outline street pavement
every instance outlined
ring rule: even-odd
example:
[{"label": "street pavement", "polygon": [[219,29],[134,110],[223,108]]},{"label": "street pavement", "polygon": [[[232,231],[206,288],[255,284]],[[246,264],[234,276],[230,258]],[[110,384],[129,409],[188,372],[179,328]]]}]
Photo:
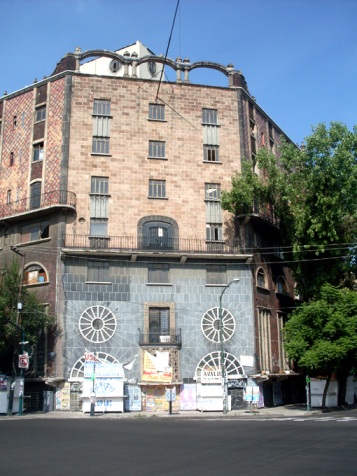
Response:
[{"label": "street pavement", "polygon": [[166,418],[215,419],[219,418],[226,419],[248,419],[285,418],[289,419],[300,418],[345,418],[345,417],[357,419],[357,407],[355,406],[349,409],[335,408],[328,409],[325,413],[319,408],[307,409],[306,405],[301,404],[291,405],[250,409],[234,410],[227,413],[206,411],[205,412],[195,411],[180,411],[179,413],[159,412],[126,412],[122,413],[116,412],[96,412],[93,417],[88,413],[68,411],[61,411],[25,413],[21,416],[17,414],[10,416],[0,414],[0,421],[4,419],[19,419],[23,418],[30,419],[54,419],[76,419],[99,418],[117,419],[124,418]]}]

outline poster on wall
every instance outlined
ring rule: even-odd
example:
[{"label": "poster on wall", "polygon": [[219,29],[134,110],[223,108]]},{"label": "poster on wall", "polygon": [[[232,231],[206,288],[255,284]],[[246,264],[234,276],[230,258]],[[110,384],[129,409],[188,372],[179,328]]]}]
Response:
[{"label": "poster on wall", "polygon": [[126,385],[125,388],[125,395],[127,395],[127,398],[125,398],[125,410],[128,411],[141,411],[141,388],[137,385]]},{"label": "poster on wall", "polygon": [[69,382],[65,382],[62,387],[56,390],[56,410],[66,410],[66,411],[70,410],[70,384]]},{"label": "poster on wall", "polygon": [[144,357],[142,381],[158,382],[169,383],[172,381],[172,369],[169,365],[169,352],[161,352],[157,351],[155,356],[144,350]]},{"label": "poster on wall", "polygon": [[185,411],[192,410],[196,410],[197,403],[196,400],[196,384],[184,384],[180,386],[180,410]]}]

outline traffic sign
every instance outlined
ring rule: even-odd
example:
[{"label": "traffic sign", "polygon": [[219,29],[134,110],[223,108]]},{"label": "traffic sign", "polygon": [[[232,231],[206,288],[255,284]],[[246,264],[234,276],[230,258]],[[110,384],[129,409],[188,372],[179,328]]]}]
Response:
[{"label": "traffic sign", "polygon": [[18,366],[21,369],[28,369],[29,367],[29,357],[27,353],[26,353],[19,355]]}]

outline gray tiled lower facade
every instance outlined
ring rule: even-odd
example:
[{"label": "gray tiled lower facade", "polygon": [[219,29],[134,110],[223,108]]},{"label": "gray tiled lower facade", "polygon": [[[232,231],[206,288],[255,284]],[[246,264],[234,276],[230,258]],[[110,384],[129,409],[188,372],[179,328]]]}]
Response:
[{"label": "gray tiled lower facade", "polygon": [[[87,260],[82,258],[66,258],[63,279],[64,303],[64,376],[68,378],[74,364],[83,356],[85,351],[108,353],[122,363],[128,362],[137,355],[133,368],[125,371],[125,378],[141,380],[141,349],[139,345],[139,330],[144,331],[144,311],[145,303],[173,303],[175,310],[175,323],[176,333],[181,329],[182,347],[180,351],[180,380],[192,381],[197,365],[205,355],[220,350],[220,345],[207,339],[201,328],[202,316],[211,309],[219,307],[219,300],[224,286],[206,285],[206,263],[170,263],[170,285],[160,285],[148,284],[148,264],[144,262],[133,262],[114,259],[110,261],[109,281],[105,283],[87,283]],[[239,359],[243,356],[253,356],[255,352],[254,341],[254,316],[252,292],[252,279],[249,265],[241,264],[233,264],[227,264],[227,283],[236,278],[240,279],[239,283],[234,283],[226,290],[222,299],[222,308],[230,312],[235,319],[235,331],[231,338],[224,344],[224,350]],[[116,328],[112,337],[105,342],[95,344],[84,338],[79,329],[79,322],[83,312],[94,306],[104,306],[115,316]],[[244,368],[247,375],[254,373],[255,368]]]}]

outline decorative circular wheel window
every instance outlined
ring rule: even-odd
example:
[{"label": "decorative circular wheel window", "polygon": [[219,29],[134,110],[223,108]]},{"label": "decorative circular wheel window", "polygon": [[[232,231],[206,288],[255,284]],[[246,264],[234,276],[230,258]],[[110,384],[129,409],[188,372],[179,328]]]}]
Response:
[{"label": "decorative circular wheel window", "polygon": [[108,308],[101,306],[94,306],[85,310],[82,314],[79,320],[79,328],[81,333],[84,338],[93,343],[102,343],[109,340],[114,335],[116,328],[116,320],[114,315]]},{"label": "decorative circular wheel window", "polygon": [[[70,377],[72,379],[83,379],[84,377],[84,365],[85,361],[84,356],[77,360],[77,361],[73,366],[71,370]],[[96,352],[95,355],[98,360],[102,362],[119,364],[117,363],[119,363],[117,359],[115,359],[112,355],[102,352]]]},{"label": "decorative circular wheel window", "polygon": [[[203,357],[197,366],[195,372],[195,380],[201,381],[202,374],[206,373],[214,375],[221,375],[221,352],[215,351]],[[233,355],[227,352],[223,352],[224,356],[225,372],[227,379],[236,379],[240,378],[245,377],[244,369],[237,358]]]},{"label": "decorative circular wheel window", "polygon": [[[213,342],[217,343],[221,342],[220,335],[220,323],[219,308],[217,307],[211,309],[206,312],[202,318],[201,323],[201,328],[203,333],[207,339]],[[227,310],[222,308],[221,310],[222,314],[222,338],[224,342],[229,340],[234,333],[235,329],[235,320],[231,313]]]}]

